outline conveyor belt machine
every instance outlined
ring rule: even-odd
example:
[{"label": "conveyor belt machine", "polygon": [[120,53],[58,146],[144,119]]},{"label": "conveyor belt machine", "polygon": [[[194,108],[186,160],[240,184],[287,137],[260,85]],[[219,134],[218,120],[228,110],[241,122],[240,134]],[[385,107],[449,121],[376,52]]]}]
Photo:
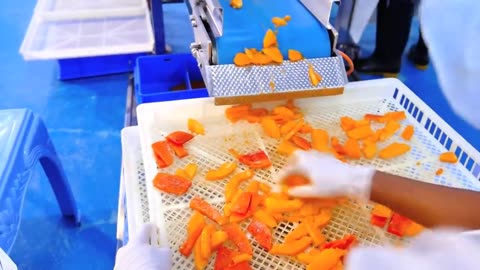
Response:
[{"label": "conveyor belt machine", "polygon": [[[342,94],[347,78],[343,61],[336,50],[337,32],[331,25],[329,21],[333,0],[243,0],[243,8],[234,10],[229,4],[229,0],[188,0],[191,22],[193,29],[195,41],[191,46],[192,53],[197,60],[210,95],[215,98],[215,103],[219,105],[294,98],[300,98],[324,95]],[[268,28],[274,29],[271,19],[275,17],[282,17],[289,14],[291,18],[287,26],[278,28],[277,38],[280,49],[286,60],[288,50],[293,49],[300,51],[306,59],[298,62],[285,61],[280,65],[238,67],[233,64],[233,59],[236,53],[243,52],[245,48],[254,48],[261,49],[263,37]],[[315,87],[311,85],[308,75],[308,67],[310,63],[322,77],[320,84]],[[272,81],[275,87],[271,90]]]}]

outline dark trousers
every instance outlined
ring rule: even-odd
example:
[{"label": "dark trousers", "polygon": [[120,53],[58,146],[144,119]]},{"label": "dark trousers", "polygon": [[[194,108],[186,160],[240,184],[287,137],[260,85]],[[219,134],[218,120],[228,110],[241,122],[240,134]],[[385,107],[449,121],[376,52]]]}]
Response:
[{"label": "dark trousers", "polygon": [[400,61],[408,41],[412,20],[414,13],[414,4],[412,0],[380,0],[377,11],[376,38],[376,44],[374,53],[374,57],[387,61],[395,62]]}]

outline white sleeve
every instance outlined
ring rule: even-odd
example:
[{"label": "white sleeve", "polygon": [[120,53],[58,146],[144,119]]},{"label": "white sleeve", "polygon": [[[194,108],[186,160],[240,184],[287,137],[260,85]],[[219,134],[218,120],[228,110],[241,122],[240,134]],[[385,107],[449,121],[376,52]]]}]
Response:
[{"label": "white sleeve", "polygon": [[17,266],[16,265],[4,251],[0,247],[0,269],[5,270],[17,270]]},{"label": "white sleeve", "polygon": [[349,32],[352,39],[355,43],[359,43],[363,33],[377,7],[379,0],[356,0],[353,7],[351,20]]},{"label": "white sleeve", "polygon": [[427,46],[442,90],[454,111],[460,116],[475,127],[480,129],[480,113],[478,113],[478,107],[480,103],[480,88],[478,84],[480,78],[480,0],[422,0],[420,8],[420,20],[422,33]]},{"label": "white sleeve", "polygon": [[346,261],[345,266],[345,270],[363,270],[378,269],[401,270],[419,269],[426,270],[457,270],[455,269],[469,270],[480,269],[477,258],[477,256],[480,252],[480,238],[472,239],[473,235],[478,236],[478,233],[464,234],[453,231],[441,230],[443,231],[426,232],[414,239],[410,245],[401,248],[395,247],[360,247],[351,251]]},{"label": "white sleeve", "polygon": [[480,245],[480,230],[474,230],[470,231],[467,231],[462,233],[462,236],[466,238],[468,238],[472,241],[474,241]]}]

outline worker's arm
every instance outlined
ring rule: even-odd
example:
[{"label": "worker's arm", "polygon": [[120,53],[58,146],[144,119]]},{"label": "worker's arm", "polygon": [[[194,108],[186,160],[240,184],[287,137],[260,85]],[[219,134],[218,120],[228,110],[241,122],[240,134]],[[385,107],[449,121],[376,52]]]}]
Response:
[{"label": "worker's arm", "polygon": [[476,211],[476,206],[480,205],[480,193],[472,191],[447,187],[413,180],[381,172],[376,172],[373,177],[371,187],[370,198],[371,200],[389,207],[395,211],[410,218],[423,225],[429,227],[441,226],[444,225],[475,229],[480,228],[480,216]]},{"label": "worker's arm", "polygon": [[396,212],[400,213],[425,226],[431,227],[438,226],[453,226],[465,228],[480,228],[480,217],[474,207],[480,204],[480,193],[429,184],[376,171],[375,168],[354,166],[341,162],[328,155],[312,152],[296,152],[286,167],[279,176],[280,181],[290,174],[302,174],[308,177],[311,181],[309,185],[291,188],[289,192],[292,196],[303,197],[319,197],[348,196],[358,198],[365,201],[370,200],[377,202],[391,208]]}]

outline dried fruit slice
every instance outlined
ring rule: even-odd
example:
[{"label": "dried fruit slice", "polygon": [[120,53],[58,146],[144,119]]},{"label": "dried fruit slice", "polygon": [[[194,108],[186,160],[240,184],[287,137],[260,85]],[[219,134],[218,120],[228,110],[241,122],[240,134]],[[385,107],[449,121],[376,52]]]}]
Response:
[{"label": "dried fruit slice", "polygon": [[303,60],[303,56],[299,51],[291,49],[289,49],[288,52],[288,57],[291,62],[296,62],[298,61]]},{"label": "dried fruit slice", "polygon": [[236,66],[243,67],[247,66],[251,64],[251,59],[244,53],[237,53],[235,56],[233,61]]},{"label": "dried fruit slice", "polygon": [[310,62],[309,64],[308,75],[312,86],[316,87],[321,82],[322,78],[320,74],[315,71],[313,66]]},{"label": "dried fruit slice", "polygon": [[280,51],[277,47],[268,47],[270,48],[265,48],[263,49],[263,53],[269,57],[270,57],[271,60],[276,63],[282,63],[283,61],[283,56]]},{"label": "dried fruit slice", "polygon": [[243,1],[241,0],[231,0],[230,2],[230,6],[235,9],[239,9],[243,7]]},{"label": "dried fruit slice", "polygon": [[286,22],[285,18],[277,17],[275,17],[271,19],[272,22],[275,26],[277,28],[282,26],[286,26],[287,24],[287,20]]},{"label": "dried fruit slice", "polygon": [[263,42],[263,48],[277,47],[277,39],[275,33],[270,29],[268,29],[264,37]]}]

